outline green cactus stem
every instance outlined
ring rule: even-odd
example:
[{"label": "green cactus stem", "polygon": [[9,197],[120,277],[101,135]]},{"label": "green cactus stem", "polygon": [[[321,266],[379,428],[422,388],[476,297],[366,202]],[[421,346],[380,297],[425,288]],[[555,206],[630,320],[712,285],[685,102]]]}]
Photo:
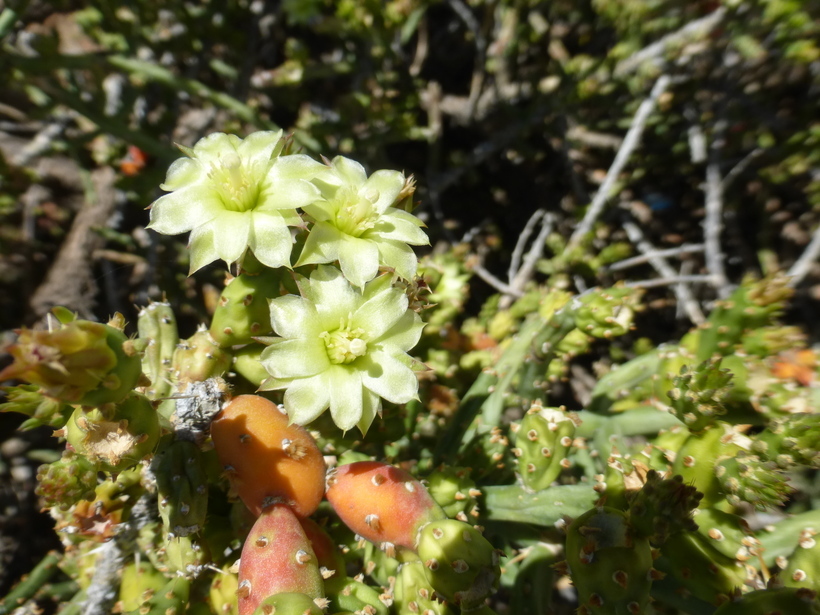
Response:
[{"label": "green cactus stem", "polygon": [[736,455],[718,459],[715,468],[715,474],[729,504],[737,506],[744,502],[748,503],[761,510],[780,506],[784,504],[792,490],[788,483],[789,478],[785,476],[775,461],[763,461],[757,455],[744,451],[738,451]]},{"label": "green cactus stem", "polygon": [[684,364],[679,375],[673,378],[674,387],[668,393],[674,414],[693,432],[697,433],[713,425],[716,419],[727,412],[724,400],[732,386],[732,374],[727,370],[720,369],[721,360],[719,358],[711,361],[705,361],[693,369]]},{"label": "green cactus stem", "polygon": [[69,451],[64,451],[60,459],[50,464],[40,466],[38,470],[36,492],[43,500],[44,505],[50,508],[57,507],[65,511],[81,499],[92,501],[95,496],[94,492],[97,485],[97,467],[85,457]]},{"label": "green cactus stem", "polygon": [[713,615],[820,615],[820,602],[818,602],[816,592],[803,588],[769,588],[764,590],[757,590],[737,597],[721,606],[715,611]]},{"label": "green cactus stem", "polygon": [[28,575],[17,584],[0,602],[0,615],[8,615],[14,611],[32,597],[50,580],[59,569],[58,564],[62,557],[60,553],[53,551],[47,554]]},{"label": "green cactus stem", "polygon": [[648,540],[635,534],[629,523],[627,513],[607,507],[597,507],[588,511],[573,521],[567,528],[566,553],[569,574],[578,592],[580,606],[578,612],[584,615],[639,615],[646,612],[649,601],[653,572],[652,550]]},{"label": "green cactus stem", "polygon": [[208,501],[208,485],[202,454],[197,446],[192,442],[184,440],[175,440],[158,454],[156,475],[159,512],[163,522],[164,531],[178,537],[183,537],[198,533],[204,528]]},{"label": "green cactus stem", "polygon": [[787,587],[805,588],[815,591],[820,591],[820,543],[817,539],[817,531],[811,528],[807,528],[802,531],[797,545],[793,553],[788,557],[786,563],[779,559],[777,563],[782,564],[782,570],[777,577]]},{"label": "green cactus stem", "polygon": [[107,403],[116,403],[129,394],[142,378],[141,361],[133,345],[121,330],[125,321],[118,313],[108,325],[84,320],[75,320],[73,315],[62,309],[55,309],[61,325],[47,331],[24,329],[18,331],[18,341],[7,349],[15,361],[0,372],[0,381],[18,379],[39,386],[43,394],[67,403],[94,406]]},{"label": "green cactus stem", "polygon": [[108,404],[95,408],[77,406],[62,433],[77,454],[84,456],[92,463],[101,464],[110,471],[116,472],[134,465],[154,451],[161,435],[158,415],[148,398],[143,395],[133,392],[117,404]]},{"label": "green cactus stem", "polygon": [[124,614],[126,615],[184,615],[188,606],[191,587],[190,579],[180,577],[169,580],[158,590],[154,592],[136,609]]},{"label": "green cactus stem", "polygon": [[230,279],[223,290],[211,322],[210,332],[214,340],[224,348],[252,342],[254,337],[273,334],[268,300],[281,295],[281,271],[265,268],[258,273],[252,273],[245,271],[238,276]]},{"label": "green cactus stem", "polygon": [[207,329],[201,327],[191,337],[178,343],[173,355],[171,371],[174,380],[184,386],[188,383],[205,381],[210,378],[222,376],[231,366],[231,356],[223,349],[218,344]]},{"label": "green cactus stem", "polygon": [[820,438],[820,413],[792,413],[787,416],[771,421],[767,428],[756,436],[752,444],[753,451],[775,462],[783,469],[788,469],[795,465],[803,465],[820,470],[820,447],[816,446]]},{"label": "green cactus stem", "polygon": [[518,459],[518,469],[517,474],[525,488],[535,492],[549,487],[562,471],[569,467],[568,453],[572,445],[576,427],[573,417],[566,412],[565,408],[544,408],[539,404],[535,404],[528,410],[515,431],[515,448],[513,452]]},{"label": "green cactus stem", "polygon": [[476,483],[470,477],[470,469],[459,467],[442,466],[428,476],[426,482],[429,493],[444,511],[448,518],[456,518],[465,522],[472,518],[477,518],[479,514],[477,500],[481,493],[476,487]]},{"label": "green cactus stem", "polygon": [[419,533],[416,549],[417,554],[424,564],[424,571],[428,581],[435,591],[456,604],[465,612],[482,605],[498,586],[500,574],[498,553],[475,527],[455,519],[446,519],[431,522],[424,526]]},{"label": "green cactus stem", "polygon": [[31,384],[22,384],[17,386],[0,388],[6,396],[7,401],[0,405],[0,412],[16,412],[27,415],[29,418],[22,423],[19,429],[23,431],[44,425],[56,428],[63,428],[73,410],[71,406],[57,399],[43,395],[39,386]]},{"label": "green cactus stem", "polygon": [[231,570],[231,566],[225,565],[214,577],[209,588],[209,600],[212,611],[217,615],[238,615],[237,592],[239,583],[237,574]]},{"label": "green cactus stem", "polygon": [[452,611],[445,603],[438,601],[425,573],[424,563],[419,561],[402,564],[396,577],[394,592],[394,607],[398,615],[411,615],[415,614],[434,615],[451,615]]},{"label": "green cactus stem", "polygon": [[149,399],[155,400],[165,397],[172,392],[172,384],[171,365],[174,352],[179,341],[179,336],[175,316],[170,304],[162,302],[153,302],[139,311],[137,323],[139,339],[145,342],[142,359],[142,370],[152,383],[147,386],[144,392]]},{"label": "green cactus stem", "polygon": [[592,486],[580,484],[555,486],[532,494],[518,485],[492,486],[483,487],[483,510],[480,518],[490,521],[503,521],[533,524],[546,527],[553,527],[567,516],[577,517],[592,507],[598,496]]},{"label": "green cactus stem", "polygon": [[653,469],[647,473],[645,485],[632,497],[628,511],[630,524],[636,534],[649,540],[650,544],[656,547],[664,543],[670,534],[682,531],[694,531],[698,526],[692,518],[693,511],[697,508],[702,496],[693,486],[685,484],[682,477],[678,475],[665,480]]},{"label": "green cactus stem", "polygon": [[166,585],[168,580],[165,576],[154,568],[149,562],[143,560],[138,563],[134,561],[129,563],[123,568],[120,585],[119,596],[123,612],[135,611],[146,602],[158,591]]},{"label": "green cactus stem", "polygon": [[329,602],[330,612],[342,611],[367,612],[377,615],[388,615],[390,611],[385,603],[380,599],[381,593],[374,588],[360,581],[348,578],[335,578],[325,582],[325,588]]}]

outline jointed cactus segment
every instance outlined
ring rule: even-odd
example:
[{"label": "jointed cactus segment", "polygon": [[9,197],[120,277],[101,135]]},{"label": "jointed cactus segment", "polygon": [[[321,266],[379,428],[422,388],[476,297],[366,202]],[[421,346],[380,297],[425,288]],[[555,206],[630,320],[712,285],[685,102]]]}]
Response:
[{"label": "jointed cactus segment", "polygon": [[85,457],[94,464],[102,464],[110,471],[119,471],[134,465],[153,452],[159,440],[160,428],[158,415],[148,398],[138,393],[132,393],[117,404],[108,404],[95,408],[78,406],[72,414],[64,429],[64,435],[74,451]]},{"label": "jointed cactus segment", "polygon": [[323,615],[323,611],[310,596],[296,592],[283,592],[271,596],[262,601],[258,608],[253,613],[253,615]]},{"label": "jointed cactus segment", "polygon": [[424,526],[419,533],[416,551],[424,565],[427,578],[434,590],[459,606],[464,612],[482,606],[485,599],[491,595],[498,585],[500,577],[499,556],[494,548],[475,527],[454,518],[431,522]]},{"label": "jointed cactus segment", "polygon": [[126,615],[183,615],[187,611],[190,593],[190,580],[181,577],[171,579],[163,586],[152,594],[137,608],[126,613]]},{"label": "jointed cactus segment", "polygon": [[434,590],[427,578],[425,571],[424,563],[419,560],[402,564],[396,577],[394,593],[394,602],[398,615],[451,615],[452,611],[447,604],[436,599]]},{"label": "jointed cactus segment", "polygon": [[714,615],[820,615],[820,603],[815,592],[802,588],[774,588],[776,589],[757,590],[738,597],[734,600],[727,602],[715,611]]},{"label": "jointed cactus segment", "polygon": [[669,479],[663,479],[655,470],[650,470],[647,474],[645,483],[631,500],[629,507],[629,522],[636,535],[647,538],[652,546],[660,546],[670,534],[682,531],[695,531],[698,525],[692,520],[692,511],[697,508],[702,496],[693,486],[685,484],[681,476],[675,476]]},{"label": "jointed cactus segment", "polygon": [[179,336],[175,316],[169,303],[151,303],[140,310],[137,323],[138,327],[139,339],[145,342],[142,359],[142,370],[151,383],[146,389],[145,394],[150,399],[155,400],[169,395],[172,390],[171,367],[174,352],[179,341]]},{"label": "jointed cactus segment", "polygon": [[478,518],[478,513],[477,499],[481,493],[476,487],[476,483],[470,478],[470,471],[466,468],[444,466],[438,469],[426,478],[428,492],[444,511],[447,517],[467,521],[471,518]]},{"label": "jointed cactus segment", "polygon": [[183,386],[190,382],[198,382],[223,375],[231,366],[231,356],[219,346],[207,329],[201,327],[189,338],[178,343],[172,359],[172,376],[175,382]]},{"label": "jointed cactus segment", "polygon": [[245,541],[241,554],[237,595],[240,615],[252,615],[267,597],[284,592],[306,593],[311,599],[324,598],[323,580],[315,554],[296,516],[287,505],[275,504],[263,510]]},{"label": "jointed cactus segment", "polygon": [[363,461],[340,466],[328,475],[326,496],[336,512],[349,528],[367,540],[382,545],[388,551],[396,547],[414,549],[418,530],[426,523],[447,517],[421,483],[406,472],[388,464],[372,461]]},{"label": "jointed cactus segment", "polygon": [[533,491],[539,491],[548,487],[569,464],[568,453],[572,445],[575,432],[575,423],[564,409],[544,408],[538,404],[531,407],[518,425],[515,434],[515,448],[513,452],[518,459],[518,476],[525,487]]},{"label": "jointed cactus segment", "polygon": [[635,534],[626,513],[609,507],[598,507],[588,511],[573,521],[567,529],[566,554],[569,573],[579,595],[579,615],[640,615],[646,612],[654,573],[652,551],[648,540]]},{"label": "jointed cactus segment", "polygon": [[268,300],[280,296],[280,273],[276,270],[266,268],[258,273],[244,272],[228,281],[221,295],[210,326],[210,333],[219,345],[226,347],[250,343],[255,336],[263,336],[271,334],[272,330]]},{"label": "jointed cactus segment", "polygon": [[[349,578],[335,578],[324,584],[330,603],[329,605],[331,612],[340,611],[349,611],[367,613],[371,615],[389,615],[388,605],[382,601],[380,591],[360,581]],[[389,603],[390,599],[384,598]]]},{"label": "jointed cactus segment", "polygon": [[159,453],[160,458],[156,468],[157,491],[159,510],[166,532],[178,537],[183,537],[200,532],[204,527],[208,501],[208,484],[201,452],[193,442],[182,440],[175,440]]},{"label": "jointed cactus segment", "polygon": [[771,421],[765,430],[757,435],[752,445],[753,451],[777,463],[780,468],[787,469],[796,464],[803,465],[820,470],[820,448],[817,444],[820,440],[820,413],[792,413],[787,416]]},{"label": "jointed cactus segment", "polygon": [[38,484],[36,492],[43,500],[46,506],[59,508],[65,510],[81,499],[93,500],[95,489],[97,485],[97,468],[91,461],[70,451],[64,451],[60,459],[50,464],[40,466],[37,476]]},{"label": "jointed cactus segment", "polygon": [[806,528],[801,533],[798,544],[793,553],[789,556],[785,566],[778,576],[779,580],[787,587],[806,588],[816,592],[820,590],[820,543],[817,538],[818,534],[814,529]]},{"label": "jointed cactus segment", "polygon": [[123,568],[120,584],[119,598],[123,612],[127,612],[137,610],[167,584],[168,579],[148,562],[143,560],[139,562],[131,562]]},{"label": "jointed cactus segment", "polygon": [[727,370],[720,369],[720,359],[704,362],[694,369],[684,366],[679,375],[674,378],[674,388],[668,393],[674,413],[692,432],[699,432],[712,425],[719,417],[727,412],[724,400],[732,386],[732,374]]}]

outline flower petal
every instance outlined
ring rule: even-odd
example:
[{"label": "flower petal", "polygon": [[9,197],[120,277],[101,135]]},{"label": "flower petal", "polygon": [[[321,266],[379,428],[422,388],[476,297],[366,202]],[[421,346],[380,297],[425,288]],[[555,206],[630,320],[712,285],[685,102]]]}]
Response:
[{"label": "flower petal", "polygon": [[341,179],[343,183],[352,186],[357,187],[364,183],[367,179],[367,175],[363,166],[358,162],[343,156],[335,156],[331,162],[331,167],[335,174]]},{"label": "flower petal", "polygon": [[363,398],[362,377],[359,371],[348,366],[336,365],[326,372],[328,379],[327,384],[330,391],[330,412],[335,424],[344,432],[356,426],[362,417],[363,409]]},{"label": "flower petal", "polygon": [[275,333],[284,338],[291,339],[317,337],[323,331],[319,328],[317,311],[313,303],[305,298],[295,295],[286,295],[269,300],[271,320]]},{"label": "flower petal", "polygon": [[394,403],[406,403],[416,398],[418,390],[418,380],[413,371],[397,358],[384,351],[373,350],[360,360],[363,368],[362,372],[362,384],[369,390],[385,399]]},{"label": "flower petal", "polygon": [[324,222],[317,222],[310,231],[307,237],[306,241],[296,265],[297,266],[308,264],[320,264],[331,263],[339,258],[338,251],[338,247],[339,243],[342,239],[342,234],[337,228]]},{"label": "flower petal", "polygon": [[270,162],[272,157],[277,154],[281,147],[280,141],[283,134],[282,130],[276,131],[258,131],[250,134],[237,146],[237,152],[242,158],[250,161],[254,164]]},{"label": "flower petal", "polygon": [[218,259],[219,255],[216,249],[213,230],[211,223],[207,223],[194,229],[191,233],[189,240],[189,248],[190,258],[189,275]]},{"label": "flower petal", "polygon": [[193,147],[193,153],[198,160],[207,162],[212,160],[217,162],[221,154],[226,151],[235,152],[242,140],[237,135],[222,133],[212,133],[199,140]]},{"label": "flower petal", "polygon": [[411,350],[419,341],[424,325],[420,316],[411,310],[407,310],[395,324],[379,338],[371,341],[371,344],[377,345],[380,344],[393,347],[403,352]]},{"label": "flower petal", "polygon": [[378,192],[378,198],[374,204],[375,209],[380,213],[384,212],[395,203],[396,199],[403,188],[405,183],[405,178],[403,173],[397,171],[385,170],[379,170],[374,173],[367,179],[359,190],[359,194],[366,195],[374,191]]},{"label": "flower petal", "polygon": [[380,416],[382,411],[381,398],[363,386],[362,407],[362,416],[357,425],[363,435],[365,435],[376,416]]},{"label": "flower petal", "polygon": [[373,279],[378,272],[379,262],[379,251],[374,242],[341,234],[342,240],[338,246],[338,252],[341,269],[345,277],[355,286],[361,288],[369,281]]},{"label": "flower petal", "polygon": [[262,351],[261,358],[262,365],[269,374],[276,378],[301,378],[315,375],[325,370],[330,366],[324,342],[318,337],[314,339],[278,339]]},{"label": "flower petal", "polygon": [[200,225],[208,222],[224,211],[224,207],[218,196],[204,184],[196,184],[178,190],[162,196],[151,205],[150,214],[150,223],[148,227],[160,233],[171,235],[187,232]]},{"label": "flower petal", "polygon": [[289,417],[290,422],[304,425],[316,419],[322,412],[328,408],[330,401],[330,395],[326,375],[323,373],[318,375],[306,378],[294,380],[287,389],[284,396],[284,405]]},{"label": "flower petal", "polygon": [[247,249],[251,230],[252,216],[246,212],[223,211],[219,216],[212,221],[211,225],[214,230],[214,243],[220,258],[229,264],[237,261]]},{"label": "flower petal", "polygon": [[185,156],[175,160],[168,169],[166,176],[165,182],[160,185],[160,189],[170,192],[178,189],[188,184],[204,179],[207,173],[202,164],[197,160]]},{"label": "flower petal", "polygon": [[422,228],[424,224],[419,218],[401,210],[389,208],[381,217],[372,229],[368,230],[363,236],[367,237],[374,236],[384,239],[391,239],[401,241],[413,245],[429,245],[429,239],[426,233]]},{"label": "flower petal", "polygon": [[293,239],[283,216],[275,213],[252,211],[252,225],[248,243],[254,254],[260,262],[272,268],[281,267],[290,267],[290,256],[293,243]]},{"label": "flower petal", "polygon": [[397,274],[403,278],[411,281],[417,272],[417,258],[414,252],[406,243],[388,239],[373,239],[372,242],[377,249],[380,256],[381,263],[394,269]]},{"label": "flower petal", "polygon": [[375,295],[363,303],[354,314],[351,322],[351,326],[360,328],[367,332],[369,339],[378,339],[383,335],[400,320],[407,310],[408,301],[406,295],[396,288],[388,288],[382,292]]},{"label": "flower petal", "polygon": [[320,265],[310,276],[308,283],[300,286],[303,296],[315,305],[318,315],[318,321],[324,331],[332,331],[339,327],[341,319],[345,319],[354,312],[360,301],[360,294],[355,291],[339,270],[334,267]]}]

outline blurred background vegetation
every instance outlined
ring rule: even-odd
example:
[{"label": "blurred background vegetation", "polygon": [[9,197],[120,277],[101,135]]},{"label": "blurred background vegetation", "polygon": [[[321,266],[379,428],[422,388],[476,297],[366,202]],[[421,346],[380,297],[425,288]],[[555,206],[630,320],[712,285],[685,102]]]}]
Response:
[{"label": "blurred background vegetation", "polygon": [[[640,334],[656,344],[681,335],[748,273],[792,272],[797,293],[787,320],[804,328],[815,342],[820,334],[820,268],[812,249],[820,247],[820,3],[816,0],[234,0],[30,1],[0,2],[0,342],[13,339],[13,328],[36,323],[55,305],[65,305],[83,317],[102,320],[118,310],[134,323],[137,306],[166,296],[190,334],[217,297],[226,271],[216,265],[188,279],[184,238],[164,238],[145,230],[147,207],[158,196],[167,166],[179,153],[174,144],[191,145],[208,133],[284,128],[299,148],[313,155],[350,155],[370,169],[395,168],[417,177],[418,214],[428,223],[433,251],[455,246],[482,279],[471,286],[473,311],[500,286],[524,229],[542,223],[543,255],[534,278],[577,291],[623,279],[649,286],[646,311],[639,317]],[[33,531],[23,512],[37,508],[31,492],[33,470],[13,460],[41,434],[31,432],[1,450],[2,499],[21,531]],[[609,265],[649,250],[670,250],[666,269],[645,261],[628,268]],[[589,234],[575,232],[594,198],[601,207]],[[17,419],[4,414],[0,426],[5,440]]]}]

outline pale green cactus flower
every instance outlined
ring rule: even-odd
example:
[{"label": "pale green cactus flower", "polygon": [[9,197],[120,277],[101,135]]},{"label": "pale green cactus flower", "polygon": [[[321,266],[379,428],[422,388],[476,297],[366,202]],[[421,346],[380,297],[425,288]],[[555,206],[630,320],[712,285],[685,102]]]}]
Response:
[{"label": "pale green cactus flower", "polygon": [[336,425],[346,431],[357,425],[364,434],[376,416],[381,414],[382,399],[399,404],[417,398],[418,382],[414,370],[419,364],[406,353],[419,341],[423,324],[418,314],[409,309],[407,296],[392,284],[392,276],[388,274],[376,278],[361,289],[353,287],[336,267],[320,266],[309,277],[298,280],[301,296],[289,295],[270,300],[272,324],[278,337],[263,339],[269,345],[261,354],[262,365],[272,377],[263,383],[261,390],[285,389],[284,405],[291,421],[303,425],[311,422],[328,408]]},{"label": "pale green cactus flower", "polygon": [[191,148],[181,148],[186,155],[172,164],[161,187],[169,193],[156,200],[151,206],[149,227],[163,234],[177,234],[190,231],[190,274],[219,258],[229,264],[240,262],[249,248],[259,261],[270,267],[290,267],[290,257],[293,241],[289,227],[302,225],[302,219],[296,210],[320,197],[319,191],[309,180],[325,166],[305,155],[280,155],[285,144],[281,131],[260,131],[242,139],[234,135],[215,133],[204,137]]},{"label": "pale green cactus flower", "polygon": [[308,236],[297,265],[331,263],[338,260],[345,277],[355,286],[360,288],[378,274],[379,265],[391,268],[401,277],[410,280],[416,274],[417,258],[409,245],[426,245],[430,242],[422,228],[424,224],[419,218],[395,206],[400,201],[412,194],[412,178],[408,181],[401,172],[385,170],[375,171],[369,178],[360,163],[338,155],[312,180],[321,192],[321,198],[302,208],[315,222]]}]

